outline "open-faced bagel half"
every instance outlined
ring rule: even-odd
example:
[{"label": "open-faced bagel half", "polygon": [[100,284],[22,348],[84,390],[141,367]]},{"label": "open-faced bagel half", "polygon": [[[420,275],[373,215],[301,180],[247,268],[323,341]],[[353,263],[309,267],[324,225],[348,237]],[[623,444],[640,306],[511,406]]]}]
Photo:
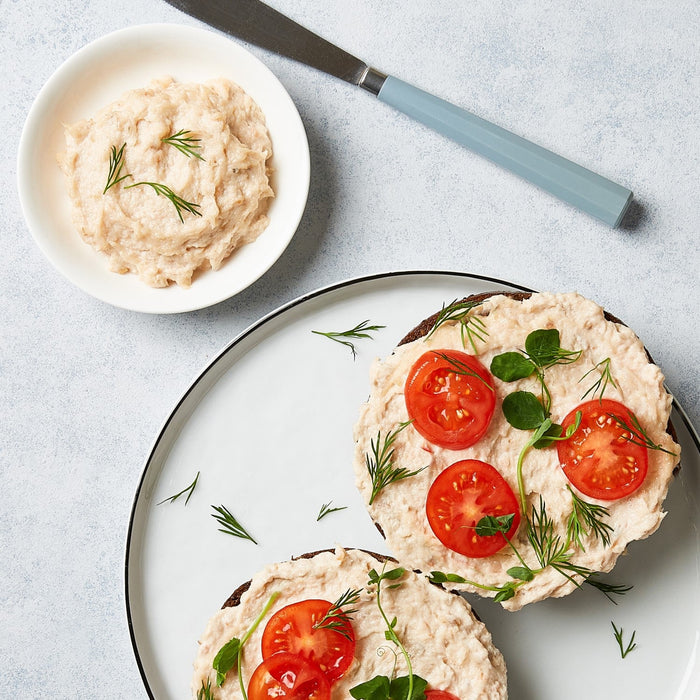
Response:
[{"label": "open-faced bagel half", "polygon": [[[460,700],[502,699],[507,697],[506,671],[504,661],[483,624],[474,615],[465,599],[430,583],[426,577],[401,569],[395,561],[363,550],[339,549],[317,552],[268,566],[238,588],[209,622],[199,641],[192,685],[192,697],[204,696],[202,688],[207,688],[212,698],[243,698],[236,666],[227,672],[222,684],[218,686],[214,661],[221,649],[234,638],[242,639],[264,610],[264,615],[244,645],[241,658],[241,678],[250,700],[256,700],[256,692],[251,690],[251,677],[262,678],[263,649],[284,637],[276,656],[283,661],[290,628],[293,640],[300,638],[306,654],[329,676],[330,698],[349,698],[351,689],[383,676],[391,681],[408,676],[406,660],[399,646],[386,636],[388,621],[410,658],[415,685],[427,680],[427,689],[450,693]],[[317,644],[314,634],[303,633],[305,601],[336,603],[350,591],[354,601],[339,608],[348,618],[354,643],[352,658],[338,679]],[[395,571],[380,583],[381,590],[378,600],[376,583],[370,583],[372,570],[378,575]],[[331,631],[326,639],[341,647],[346,643],[338,631]],[[284,609],[296,611],[287,615],[285,626],[277,622],[285,616]],[[274,594],[279,595],[266,612],[266,605]],[[314,698],[324,696],[321,690]]]},{"label": "open-faced bagel half", "polygon": [[[631,541],[645,538],[658,528],[664,516],[662,505],[681,451],[668,427],[672,399],[663,386],[664,377],[632,330],[594,303],[577,294],[497,293],[472,296],[447,306],[409,332],[390,356],[373,364],[369,401],[363,405],[354,431],[356,483],[372,517],[397,559],[422,572],[440,572],[435,578],[454,588],[497,598],[507,609],[516,610],[528,603],[573,592],[593,572],[608,572]],[[569,441],[561,439],[539,450],[527,445],[542,422],[531,414],[541,410],[541,418],[576,431]],[[492,530],[476,529],[484,515],[509,516],[514,518],[491,523]],[[483,403],[464,401],[457,383]],[[502,502],[483,505],[489,487]],[[399,476],[377,490],[380,474]],[[583,458],[591,454],[597,459],[595,469]],[[599,421],[601,429],[589,430],[589,421]],[[576,413],[580,408],[582,421],[576,429]]]}]

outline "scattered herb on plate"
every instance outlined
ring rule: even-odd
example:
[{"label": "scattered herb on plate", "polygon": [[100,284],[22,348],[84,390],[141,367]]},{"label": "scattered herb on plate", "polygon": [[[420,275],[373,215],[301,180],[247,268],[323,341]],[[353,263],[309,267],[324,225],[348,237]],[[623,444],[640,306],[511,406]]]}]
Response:
[{"label": "scattered herb on plate", "polygon": [[349,330],[338,332],[325,332],[314,330],[310,332],[326,337],[347,347],[350,349],[354,360],[357,354],[355,346],[348,338],[357,339],[372,339],[372,333],[386,327],[382,325],[369,325],[370,321],[368,319],[359,323],[353,328]]},{"label": "scattered herb on plate", "polygon": [[185,505],[187,505],[194,491],[199,479],[200,472],[198,471],[196,476],[192,483],[184,489],[174,495],[163,500],[156,504],[157,505],[167,502],[174,502],[186,493],[188,494],[185,501]]},{"label": "scattered herb on plate", "polygon": [[320,510],[316,519],[317,522],[327,515],[332,513],[341,511],[347,509],[347,506],[335,507],[331,507],[332,501],[322,505]]},{"label": "scattered herb on plate", "polygon": [[623,628],[618,629],[613,621],[610,621],[614,631],[614,637],[618,644],[622,659],[626,658],[629,653],[635,649],[637,645],[635,641],[636,631],[633,631],[632,635],[628,644],[625,646],[623,639]]},{"label": "scattered herb on plate", "polygon": [[212,505],[212,509],[216,512],[211,515],[221,526],[218,531],[243,539],[249,540],[255,544],[259,544],[257,542],[236,519],[226,507],[222,505],[217,507]]}]

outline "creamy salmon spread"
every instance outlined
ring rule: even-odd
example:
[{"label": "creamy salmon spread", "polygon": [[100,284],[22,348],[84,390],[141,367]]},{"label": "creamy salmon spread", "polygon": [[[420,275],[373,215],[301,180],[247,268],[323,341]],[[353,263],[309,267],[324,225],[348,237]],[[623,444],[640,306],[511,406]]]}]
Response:
[{"label": "creamy salmon spread", "polygon": [[[243,648],[242,671],[245,687],[261,659],[261,637],[268,618],[283,606],[309,599],[336,601],[348,589],[361,590],[360,598],[353,606],[352,623],[356,640],[355,657],[345,675],[332,685],[331,698],[350,698],[350,689],[379,675],[389,677],[406,675],[407,667],[403,657],[385,637],[386,625],[381,616],[376,601],[376,589],[367,585],[370,569],[381,572],[383,563],[368,553],[358,550],[337,548],[334,552],[323,552],[309,558],[302,558],[268,566],[253,577],[250,587],[242,596],[238,605],[223,608],[212,617],[200,639],[192,683],[192,698],[208,681],[216,699],[238,699],[242,696],[235,670],[229,673],[221,687],[216,687],[216,674],[212,668],[212,662],[220,648],[234,637],[240,638],[259,614],[272,594],[280,593],[273,608]],[[506,668],[502,655],[493,645],[491,636],[482,623],[475,618],[466,600],[429,583],[426,578],[408,571],[400,578],[398,588],[382,587],[381,603],[389,619],[396,617],[396,632],[410,656],[414,674],[428,681],[428,688],[448,691],[462,700],[494,700],[507,698]],[[388,561],[388,569],[397,566]]]},{"label": "creamy salmon spread", "polygon": [[[591,533],[582,540],[583,547],[571,547],[571,561],[595,572],[609,572],[630,542],[645,538],[657,529],[664,517],[663,504],[681,450],[666,431],[673,398],[664,390],[664,378],[659,368],[650,362],[641,342],[628,327],[605,319],[603,308],[575,293],[563,294],[539,293],[521,301],[503,295],[491,296],[473,310],[483,322],[482,340],[475,339],[475,348],[462,340],[459,323],[451,322],[440,325],[433,333],[396,348],[392,355],[373,364],[369,402],[362,406],[354,432],[356,442],[355,481],[367,505],[373,488],[365,459],[371,452],[371,441],[409,420],[404,393],[407,374],[417,359],[430,350],[455,349],[477,357],[487,369],[496,355],[524,348],[527,335],[538,329],[558,329],[562,347],[581,352],[576,362],[548,367],[545,380],[551,394],[551,419],[557,423],[582,403],[582,395],[598,375],[597,370],[582,378],[607,358],[613,382],[605,388],[605,398],[623,402],[635,415],[650,441],[666,450],[648,449],[648,473],[640,488],[622,499],[602,502],[585,496],[585,501],[605,506],[609,512],[604,521],[611,529],[608,545]],[[501,408],[504,397],[513,391],[539,392],[536,378],[529,377],[506,383],[495,378],[496,409],[485,434],[474,446],[451,451],[429,443],[411,424],[400,431],[394,443],[394,466],[421,473],[386,486],[367,509],[382,530],[393,554],[406,565],[425,572],[440,571],[495,589],[514,579],[507,574],[509,568],[523,565],[509,546],[486,558],[470,558],[445,547],[433,533],[426,517],[426,498],[431,485],[442,471],[461,459],[483,460],[497,469],[516,495],[518,491],[516,466],[520,452],[533,433],[510,426]],[[565,541],[567,522],[573,508],[570,485],[559,462],[556,446],[526,452],[522,472],[528,514],[543,499],[557,534]],[[513,611],[528,603],[571,593],[583,579],[575,575],[571,581],[550,565],[524,585],[519,585],[515,595],[502,605]],[[533,571],[540,567],[527,537],[527,528],[522,523],[512,542]],[[455,588],[493,597],[498,592],[466,584],[450,584]]]},{"label": "creamy salmon spread", "polygon": [[[262,110],[240,86],[222,78],[202,84],[182,84],[170,78],[156,80],[143,89],[131,90],[92,117],[65,128],[66,148],[59,156],[72,202],[74,224],[83,240],[107,257],[110,271],[135,274],[150,286],[163,288],[173,282],[183,287],[189,287],[196,270],[217,269],[239,247],[256,239],[268,225],[268,206],[274,194],[270,184],[272,146]],[[174,197],[191,206],[174,205]],[[184,152],[173,143],[185,144]],[[105,190],[111,178],[117,181]]]}]

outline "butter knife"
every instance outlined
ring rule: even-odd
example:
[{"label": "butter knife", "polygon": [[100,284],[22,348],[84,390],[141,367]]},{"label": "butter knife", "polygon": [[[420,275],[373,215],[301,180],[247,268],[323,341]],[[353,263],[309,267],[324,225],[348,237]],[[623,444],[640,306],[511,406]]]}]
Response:
[{"label": "butter knife", "polygon": [[619,225],[632,200],[632,191],[610,180],[452,104],[394,77],[384,74],[290,19],[259,0],[167,0],[172,6],[218,29],[247,42],[303,63],[365,89],[380,100],[547,191],[568,203],[614,227]]}]

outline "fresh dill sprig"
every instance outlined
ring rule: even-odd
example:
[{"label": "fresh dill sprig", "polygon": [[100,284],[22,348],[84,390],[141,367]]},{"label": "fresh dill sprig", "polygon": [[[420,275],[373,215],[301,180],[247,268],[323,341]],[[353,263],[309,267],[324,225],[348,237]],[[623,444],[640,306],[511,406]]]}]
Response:
[{"label": "fresh dill sprig", "polygon": [[181,491],[174,495],[163,500],[156,504],[157,505],[167,502],[174,502],[180,497],[186,493],[188,494],[185,502],[185,506],[188,503],[197,484],[200,473],[199,470],[194,480],[191,484]]},{"label": "fresh dill sprig", "polygon": [[581,550],[585,551],[582,541],[582,537],[591,534],[606,546],[610,545],[610,534],[614,528],[601,519],[609,515],[609,511],[606,507],[584,501],[567,485],[572,498],[572,505],[573,509],[567,521],[567,538],[570,543],[576,543]]},{"label": "fresh dill sprig", "polygon": [[670,451],[658,444],[654,443],[643,428],[634,414],[630,412],[632,425],[630,425],[622,418],[612,413],[607,414],[625,431],[630,434],[625,439],[633,444],[653,450],[660,451],[673,456],[677,456],[676,453]]},{"label": "fresh dill sprig", "polygon": [[206,686],[203,679],[201,686],[197,693],[197,700],[214,700],[213,692],[211,686],[211,682],[209,678],[207,678]]},{"label": "fresh dill sprig", "polygon": [[129,174],[121,175],[122,170],[124,166],[124,160],[123,160],[126,143],[125,142],[117,152],[116,146],[111,146],[110,153],[108,179],[102,194],[104,194],[113,186],[133,175]]},{"label": "fresh dill sprig", "polygon": [[185,211],[197,216],[203,216],[199,210],[200,205],[195,203],[188,202],[174,192],[167,186],[160,183],[142,181],[123,187],[127,189],[144,185],[151,187],[155,191],[157,195],[164,195],[174,206],[181,222],[185,223],[181,212]]},{"label": "fresh dill sprig", "polygon": [[615,382],[610,369],[611,359],[606,358],[598,363],[584,374],[579,381],[581,382],[593,372],[597,370],[600,375],[596,382],[585,392],[581,398],[582,402],[590,393],[595,399],[596,395],[600,403],[602,401],[605,391],[610,383],[614,388],[618,388]]},{"label": "fresh dill sprig", "polygon": [[369,325],[369,319],[361,322],[351,329],[339,332],[323,332],[312,329],[312,333],[326,337],[347,347],[350,349],[354,360],[357,354],[355,345],[350,341],[345,338],[361,339],[372,338],[371,333],[386,327],[382,325]]},{"label": "fresh dill sprig", "polygon": [[625,647],[623,640],[623,628],[618,629],[613,621],[610,621],[614,631],[614,637],[618,644],[622,659],[626,658],[627,655],[636,648],[637,644],[635,642],[636,631],[633,631],[632,635],[628,644]]},{"label": "fresh dill sprig", "polygon": [[249,534],[230,512],[226,507],[222,505],[217,507],[212,505],[212,507],[215,512],[212,516],[221,526],[218,531],[243,539],[251,540],[255,544],[259,543]]},{"label": "fresh dill sprig", "polygon": [[487,387],[491,392],[495,391],[494,387],[489,384],[486,380],[464,362],[444,352],[436,351],[433,353],[448,363],[455,374],[474,377]]},{"label": "fresh dill sprig", "polygon": [[488,334],[483,318],[472,313],[475,308],[481,305],[481,301],[455,301],[446,306],[444,304],[426,338],[430,338],[439,327],[445,323],[454,321],[459,323],[462,346],[466,349],[466,340],[468,340],[475,354],[478,354],[476,339],[484,343]]},{"label": "fresh dill sprig", "polygon": [[344,606],[350,606],[356,604],[359,600],[362,589],[347,589],[331,606],[323,617],[313,625],[313,629],[325,629],[334,631],[340,634],[347,639],[352,640],[348,631],[348,627],[353,615],[357,612],[356,608],[344,610]]},{"label": "fresh dill sprig", "polygon": [[574,563],[571,560],[573,553],[570,549],[570,543],[568,539],[563,539],[555,530],[553,521],[547,513],[545,502],[540,494],[538,507],[532,506],[532,514],[527,523],[527,536],[535,555],[543,569],[550,566],[580,588],[581,582],[573,577],[578,576],[586,579],[594,572],[588,568]]},{"label": "fresh dill sprig", "polygon": [[202,161],[206,160],[195,150],[201,148],[199,142],[202,140],[188,135],[193,132],[183,129],[172,135],[161,139],[162,142],[171,145],[188,157],[194,157]]},{"label": "fresh dill sprig", "polygon": [[378,431],[376,440],[370,440],[371,454],[366,453],[365,458],[368,472],[372,481],[372,490],[369,505],[373,503],[379,493],[387,486],[398,481],[414,476],[423,471],[426,467],[413,471],[403,468],[397,468],[393,466],[393,460],[394,452],[393,445],[397,437],[412,421],[407,421],[399,424],[398,428],[388,433],[382,441],[381,431]]},{"label": "fresh dill sprig", "polygon": [[617,601],[612,598],[612,595],[623,595],[630,591],[633,587],[632,585],[616,584],[603,581],[599,579],[597,574],[593,572],[585,581],[585,583],[594,587],[604,594],[613,604],[617,605]]},{"label": "fresh dill sprig", "polygon": [[317,522],[327,515],[331,513],[341,511],[348,508],[346,507],[348,506],[336,507],[331,508],[332,500],[326,504],[323,504],[318,514],[317,518]]}]

